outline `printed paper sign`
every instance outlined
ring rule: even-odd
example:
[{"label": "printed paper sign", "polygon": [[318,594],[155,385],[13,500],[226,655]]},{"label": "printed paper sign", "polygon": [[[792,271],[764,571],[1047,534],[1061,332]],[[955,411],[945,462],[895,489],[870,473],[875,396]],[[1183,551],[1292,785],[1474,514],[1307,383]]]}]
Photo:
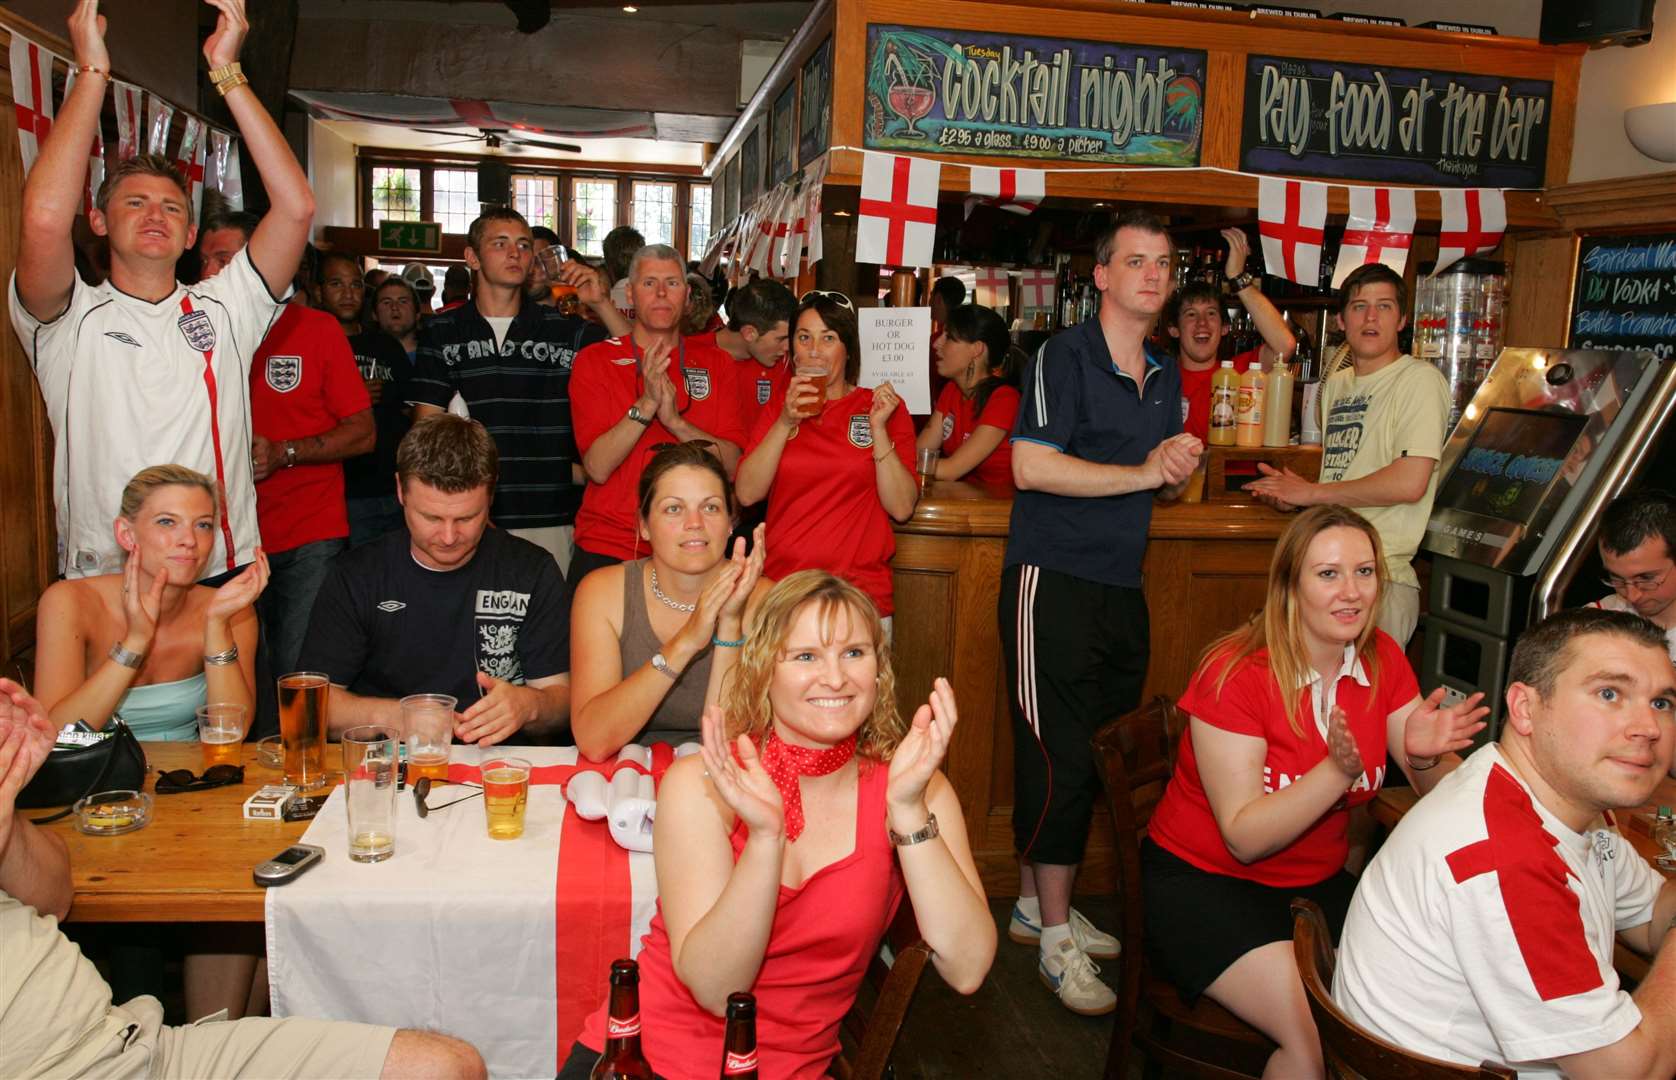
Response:
[{"label": "printed paper sign", "polygon": [[857,311],[861,352],[859,381],[862,386],[875,387],[889,381],[911,415],[929,415],[932,410],[930,392],[931,351],[930,347],[931,319],[929,307],[909,308],[862,308]]}]

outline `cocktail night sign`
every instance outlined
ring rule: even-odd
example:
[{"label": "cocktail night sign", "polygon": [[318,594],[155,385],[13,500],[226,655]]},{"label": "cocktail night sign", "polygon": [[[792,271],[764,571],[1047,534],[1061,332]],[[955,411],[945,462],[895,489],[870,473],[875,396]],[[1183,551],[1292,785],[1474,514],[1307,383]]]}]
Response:
[{"label": "cocktail night sign", "polygon": [[872,24],[868,28],[864,144],[873,149],[1188,167],[1199,164],[1206,64],[1204,51],[994,34],[975,31]]}]

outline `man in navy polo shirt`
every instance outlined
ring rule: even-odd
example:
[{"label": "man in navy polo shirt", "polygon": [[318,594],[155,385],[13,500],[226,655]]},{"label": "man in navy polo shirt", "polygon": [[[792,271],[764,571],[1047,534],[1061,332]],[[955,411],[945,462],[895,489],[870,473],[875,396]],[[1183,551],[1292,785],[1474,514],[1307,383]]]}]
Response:
[{"label": "man in navy polo shirt", "polygon": [[1097,978],[1092,958],[1117,956],[1119,943],[1069,907],[1100,783],[1089,741],[1101,722],[1135,708],[1145,679],[1149,652],[1148,615],[1140,584],[1153,498],[1174,499],[1198,464],[1203,444],[1182,430],[1179,371],[1173,359],[1144,345],[1170,289],[1173,246],[1159,218],[1134,210],[1116,218],[1096,248],[1095,284],[1102,297],[1097,316],[1050,339],[1027,371],[1012,447],[1015,494],[1000,597],[1000,625],[1013,695],[1015,798],[1013,821],[1021,875],[1020,895],[1008,932],[1013,941],[1038,944],[1041,977],[1068,1008],[1088,1016],[1113,1011],[1116,995]]}]

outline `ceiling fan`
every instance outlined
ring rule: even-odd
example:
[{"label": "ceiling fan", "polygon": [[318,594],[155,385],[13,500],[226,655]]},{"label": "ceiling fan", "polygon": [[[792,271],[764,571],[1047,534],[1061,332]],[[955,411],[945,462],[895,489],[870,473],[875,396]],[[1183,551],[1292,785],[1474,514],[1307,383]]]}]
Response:
[{"label": "ceiling fan", "polygon": [[[523,146],[529,146],[547,149],[580,153],[582,149],[579,145],[534,138],[512,129],[500,128],[479,128],[479,134],[459,138],[450,143],[436,144],[442,146],[473,142],[482,142],[487,150],[494,151],[504,147],[510,152],[515,152]],[[457,136],[460,132],[435,129],[413,128],[414,131],[431,134]]]}]

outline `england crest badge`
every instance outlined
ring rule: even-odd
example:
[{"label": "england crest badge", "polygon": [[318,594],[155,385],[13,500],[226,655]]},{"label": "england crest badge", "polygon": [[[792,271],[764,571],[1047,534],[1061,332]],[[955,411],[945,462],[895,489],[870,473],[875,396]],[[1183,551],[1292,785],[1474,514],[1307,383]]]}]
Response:
[{"label": "england crest badge", "polygon": [[849,422],[848,437],[852,444],[858,448],[867,449],[873,445],[873,438],[868,414],[852,414]]},{"label": "england crest badge", "polygon": [[700,368],[689,368],[684,370],[687,393],[692,400],[697,401],[705,400],[710,396],[711,388],[710,372],[706,369]]},{"label": "england crest badge", "polygon": [[771,396],[772,388],[772,381],[767,379],[758,379],[756,382],[756,401],[759,406],[765,406],[768,402]]},{"label": "england crest badge", "polygon": [[215,348],[216,338],[214,326],[208,314],[202,311],[190,311],[182,315],[178,321],[178,325],[190,347],[198,352],[209,352]]},{"label": "england crest badge", "polygon": [[944,417],[942,425],[942,437],[945,441],[949,439],[953,433],[954,427],[954,418],[952,414]]},{"label": "england crest badge", "polygon": [[267,358],[264,375],[266,383],[276,392],[285,393],[294,389],[300,384],[302,360],[300,356],[283,356],[275,355]]}]

